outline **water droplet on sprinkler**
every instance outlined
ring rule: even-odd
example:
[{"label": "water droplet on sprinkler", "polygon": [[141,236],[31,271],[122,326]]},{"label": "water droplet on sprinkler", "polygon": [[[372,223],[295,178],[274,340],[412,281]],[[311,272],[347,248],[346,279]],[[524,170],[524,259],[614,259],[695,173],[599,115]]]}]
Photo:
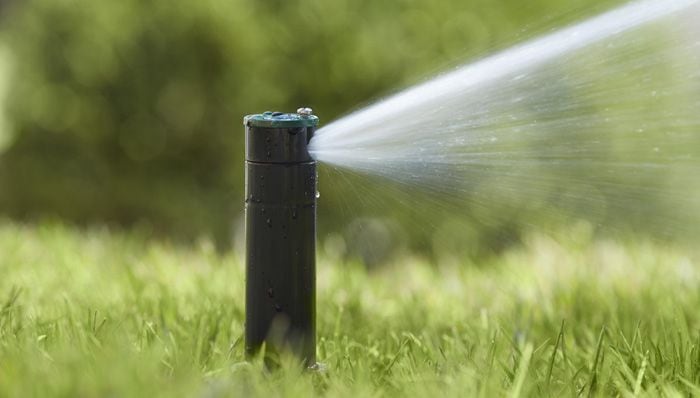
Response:
[{"label": "water droplet on sprinkler", "polygon": [[313,114],[313,110],[311,108],[307,107],[297,108],[297,113],[303,116],[309,116]]}]

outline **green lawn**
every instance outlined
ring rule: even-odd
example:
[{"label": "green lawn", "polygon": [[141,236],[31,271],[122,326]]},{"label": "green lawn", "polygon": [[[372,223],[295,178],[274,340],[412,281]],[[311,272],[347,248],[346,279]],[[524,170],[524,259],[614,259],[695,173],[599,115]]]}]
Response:
[{"label": "green lawn", "polygon": [[303,372],[288,360],[279,371],[264,371],[260,360],[243,361],[244,272],[238,255],[219,256],[206,241],[190,249],[162,243],[147,243],[137,234],[117,234],[101,228],[85,231],[54,225],[28,227],[0,223],[0,397],[53,396],[79,397],[134,396],[373,396],[589,396],[700,395],[700,270],[696,260],[681,251],[641,242],[622,245],[591,241],[584,227],[560,242],[539,234],[531,236],[526,246],[478,266],[457,261],[437,267],[409,257],[370,274],[357,264],[346,264],[321,252],[318,280],[318,356],[328,369],[320,373]]}]

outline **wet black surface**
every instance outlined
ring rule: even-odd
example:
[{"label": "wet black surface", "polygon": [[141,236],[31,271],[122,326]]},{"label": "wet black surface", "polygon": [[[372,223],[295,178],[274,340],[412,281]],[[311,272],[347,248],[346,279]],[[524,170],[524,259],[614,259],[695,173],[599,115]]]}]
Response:
[{"label": "wet black surface", "polygon": [[272,353],[290,349],[307,364],[315,363],[315,246],[316,224],[316,164],[305,149],[313,128],[272,128],[246,127],[246,271],[246,350],[249,355],[255,354],[265,342],[267,352]]}]

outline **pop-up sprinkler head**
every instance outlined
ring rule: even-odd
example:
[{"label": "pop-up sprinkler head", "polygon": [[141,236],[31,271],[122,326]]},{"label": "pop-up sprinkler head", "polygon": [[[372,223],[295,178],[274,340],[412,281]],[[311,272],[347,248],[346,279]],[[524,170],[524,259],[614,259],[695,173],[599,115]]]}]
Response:
[{"label": "pop-up sprinkler head", "polygon": [[301,359],[306,366],[315,365],[315,256],[317,177],[316,163],[308,153],[307,146],[318,123],[310,108],[301,108],[295,113],[268,112],[244,117],[246,140],[246,312],[245,339],[246,352],[249,356],[256,354],[264,343],[268,354],[283,351],[290,351]]}]

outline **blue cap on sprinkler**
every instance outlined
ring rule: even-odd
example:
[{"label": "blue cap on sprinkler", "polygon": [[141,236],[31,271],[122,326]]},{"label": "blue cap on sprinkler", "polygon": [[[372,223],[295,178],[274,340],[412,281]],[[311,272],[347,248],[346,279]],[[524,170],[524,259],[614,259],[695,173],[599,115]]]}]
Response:
[{"label": "blue cap on sprinkler", "polygon": [[273,112],[269,111],[259,114],[248,115],[244,117],[244,125],[251,127],[276,128],[311,127],[317,127],[319,120],[317,116],[311,114],[311,108],[301,108],[295,113]]}]

